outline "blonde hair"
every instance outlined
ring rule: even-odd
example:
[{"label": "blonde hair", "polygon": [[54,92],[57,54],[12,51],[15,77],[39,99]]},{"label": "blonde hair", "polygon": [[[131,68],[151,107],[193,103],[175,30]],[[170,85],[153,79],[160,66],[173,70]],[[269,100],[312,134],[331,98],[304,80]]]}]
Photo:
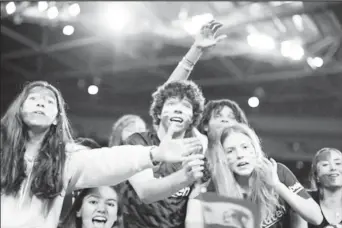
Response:
[{"label": "blonde hair", "polygon": [[113,125],[111,134],[109,138],[109,143],[107,144],[111,147],[112,146],[122,145],[123,144],[122,133],[124,129],[132,123],[134,123],[140,121],[144,123],[146,127],[146,123],[145,122],[140,116],[131,114],[127,114],[119,118]]},{"label": "blonde hair", "polygon": [[334,151],[335,152],[340,153],[342,157],[342,152],[335,148],[330,148],[326,147],[328,148],[323,148],[318,151],[317,152],[314,157],[312,161],[310,174],[309,177],[311,185],[311,190],[315,190],[316,191],[320,190],[320,185],[317,178],[317,165],[320,160],[319,161],[319,156],[323,153],[328,152],[330,153]]},{"label": "blonde hair", "polygon": [[[208,159],[210,164],[213,181],[219,195],[236,198],[243,198],[243,197],[233,173],[227,163],[225,153],[222,145],[226,139],[228,137],[233,133],[242,133],[250,138],[256,154],[257,162],[266,156],[262,150],[260,141],[254,130],[244,124],[237,124],[222,128],[209,137]],[[250,200],[258,205],[261,216],[261,221],[265,220],[269,216],[275,212],[277,207],[281,207],[278,198],[278,196],[271,185],[267,181],[265,178],[265,170],[259,167],[256,167],[252,173],[250,187],[252,191],[249,197]]]}]

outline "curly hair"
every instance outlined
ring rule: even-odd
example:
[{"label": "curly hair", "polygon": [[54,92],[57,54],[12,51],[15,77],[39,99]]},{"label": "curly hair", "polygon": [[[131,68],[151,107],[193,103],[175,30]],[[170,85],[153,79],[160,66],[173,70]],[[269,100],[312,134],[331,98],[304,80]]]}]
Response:
[{"label": "curly hair", "polygon": [[194,82],[190,81],[177,81],[175,82],[171,82],[158,87],[156,91],[152,95],[153,101],[150,108],[150,115],[153,120],[153,124],[158,125],[160,124],[160,118],[157,116],[160,116],[163,107],[166,100],[171,97],[178,97],[182,99],[186,98],[190,100],[193,108],[193,119],[191,124],[189,127],[197,126],[201,118],[204,107],[205,99],[203,96],[202,92],[198,86]]},{"label": "curly hair", "polygon": [[208,125],[210,119],[215,112],[219,112],[225,107],[229,107],[233,112],[235,118],[238,123],[242,123],[248,125],[248,121],[244,112],[239,105],[235,102],[231,100],[227,99],[221,99],[219,100],[210,100],[205,106],[202,117],[199,124],[198,129],[202,134],[207,134],[204,130],[204,126]]}]

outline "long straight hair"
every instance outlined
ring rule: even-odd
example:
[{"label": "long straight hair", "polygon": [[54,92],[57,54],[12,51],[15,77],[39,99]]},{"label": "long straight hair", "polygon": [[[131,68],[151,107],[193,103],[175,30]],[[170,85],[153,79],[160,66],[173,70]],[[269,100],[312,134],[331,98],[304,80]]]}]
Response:
[{"label": "long straight hair", "polygon": [[24,122],[20,112],[23,104],[31,90],[36,87],[43,87],[52,91],[56,97],[58,112],[56,125],[51,125],[44,138],[35,163],[32,170],[32,182],[30,188],[31,194],[43,200],[48,200],[50,203],[56,196],[60,194],[63,188],[63,174],[66,157],[65,150],[65,144],[72,141],[72,136],[69,123],[65,111],[65,103],[61,94],[54,86],[44,81],[36,81],[26,85],[9,107],[1,120],[1,193],[8,195],[17,195],[24,180],[27,177],[25,172],[26,166],[24,160],[24,156],[26,144],[29,140],[28,133],[29,128]]},{"label": "long straight hair", "polygon": [[[227,162],[223,146],[224,141],[233,133],[242,133],[250,138],[256,154],[257,163],[266,156],[262,150],[260,140],[254,131],[245,124],[237,124],[223,128],[213,136],[210,137],[217,140],[209,140],[208,156],[208,160],[210,164],[213,181],[218,193],[223,196],[243,199],[243,195],[238,187],[238,184]],[[266,176],[266,171],[257,166],[252,173],[250,185],[251,190],[250,200],[258,205],[261,215],[261,222],[274,212],[275,212],[276,208],[281,206],[278,199],[278,196],[272,187],[268,183],[264,177]]]}]

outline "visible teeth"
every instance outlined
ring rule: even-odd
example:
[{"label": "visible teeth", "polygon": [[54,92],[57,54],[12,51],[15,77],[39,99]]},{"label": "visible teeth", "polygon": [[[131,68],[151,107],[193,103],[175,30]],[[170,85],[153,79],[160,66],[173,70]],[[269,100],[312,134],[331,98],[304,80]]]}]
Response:
[{"label": "visible teeth", "polygon": [[249,163],[241,163],[237,165],[239,166],[243,166]]},{"label": "visible teeth", "polygon": [[183,121],[183,119],[178,117],[177,117],[170,118],[170,122],[171,121],[182,123]]},{"label": "visible teeth", "polygon": [[105,223],[107,221],[101,220],[93,220],[93,222],[101,223]]},{"label": "visible teeth", "polygon": [[104,218],[93,218],[92,221],[94,222],[98,222],[105,223],[107,220]]}]

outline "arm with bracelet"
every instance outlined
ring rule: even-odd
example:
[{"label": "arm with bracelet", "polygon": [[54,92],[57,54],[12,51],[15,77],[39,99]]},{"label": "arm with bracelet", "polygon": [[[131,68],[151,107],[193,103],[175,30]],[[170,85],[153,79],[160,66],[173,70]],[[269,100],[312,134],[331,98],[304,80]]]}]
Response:
[{"label": "arm with bracelet", "polygon": [[[195,159],[190,161],[186,162],[186,166],[179,170],[169,175],[165,176],[161,178],[156,178],[152,168],[144,170],[140,172],[129,178],[129,181],[132,186],[142,202],[146,204],[149,204],[169,197],[178,191],[186,187],[191,185],[195,180],[197,175],[199,175],[199,168],[203,162],[202,160],[203,154],[192,154],[194,155],[190,155]],[[140,145],[147,146],[149,143],[143,135],[139,133],[136,133],[131,136],[128,139],[125,143],[128,145]],[[194,147],[188,151],[190,154],[194,151],[196,151],[198,147]],[[171,131],[169,127],[168,134],[172,135]],[[197,169],[193,171],[191,168]]]},{"label": "arm with bracelet", "polygon": [[166,83],[170,82],[175,81],[187,80],[194,66],[201,57],[203,53],[221,41],[226,38],[226,35],[221,35],[216,38],[216,33],[222,26],[222,24],[213,20],[203,26],[200,31],[195,38],[194,43],[184,57],[179,63],[171,75]]}]

